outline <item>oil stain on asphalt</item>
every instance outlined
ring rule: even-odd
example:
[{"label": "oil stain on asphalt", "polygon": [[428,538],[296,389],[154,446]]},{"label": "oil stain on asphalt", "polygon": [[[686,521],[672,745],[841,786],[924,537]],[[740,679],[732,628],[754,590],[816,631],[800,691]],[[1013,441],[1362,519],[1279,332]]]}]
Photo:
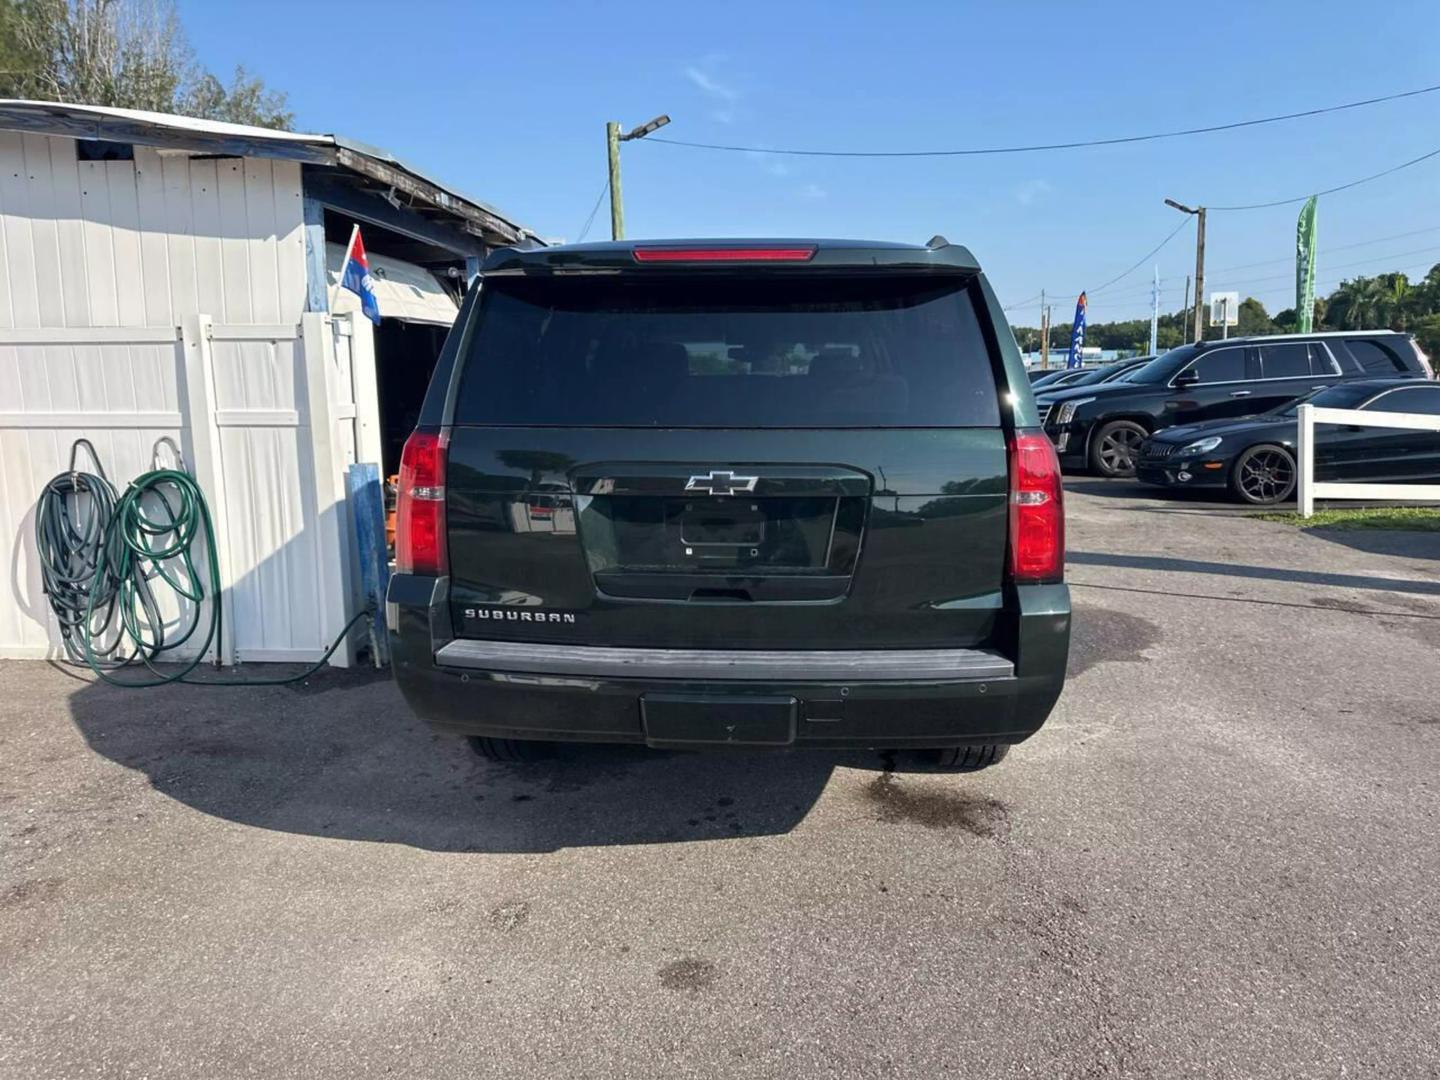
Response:
[{"label": "oil stain on asphalt", "polygon": [[1067,677],[1074,678],[1098,664],[1110,662],[1147,662],[1142,653],[1163,640],[1163,633],[1156,623],[1138,616],[1084,604],[1076,604],[1073,616]]},{"label": "oil stain on asphalt", "polygon": [[499,905],[490,913],[490,920],[495,927],[503,931],[513,930],[526,921],[530,912],[530,905],[525,902],[510,902]]},{"label": "oil stain on asphalt", "polygon": [[878,808],[880,821],[890,822],[913,822],[932,829],[959,829],[984,838],[994,837],[1008,824],[1009,812],[1005,804],[993,798],[964,791],[946,790],[916,790],[901,784],[891,772],[884,772],[868,783],[864,788],[867,798]]},{"label": "oil stain on asphalt", "polygon": [[713,986],[718,979],[718,972],[713,962],[693,957],[686,957],[668,963],[659,969],[658,974],[660,985],[666,989],[679,991],[684,990],[704,990]]}]

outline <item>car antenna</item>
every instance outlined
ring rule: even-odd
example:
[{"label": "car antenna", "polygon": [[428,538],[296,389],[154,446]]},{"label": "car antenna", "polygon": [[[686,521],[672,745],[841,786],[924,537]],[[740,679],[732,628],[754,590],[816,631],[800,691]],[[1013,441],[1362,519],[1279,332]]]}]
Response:
[{"label": "car antenna", "polygon": [[949,242],[942,234],[936,234],[927,242],[926,247],[930,249],[936,249],[950,246]]}]

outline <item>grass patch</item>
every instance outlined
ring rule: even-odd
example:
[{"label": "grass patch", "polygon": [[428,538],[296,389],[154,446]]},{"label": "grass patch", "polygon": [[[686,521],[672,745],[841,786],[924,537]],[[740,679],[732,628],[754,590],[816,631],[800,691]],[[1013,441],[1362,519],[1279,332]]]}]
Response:
[{"label": "grass patch", "polygon": [[1295,512],[1268,513],[1257,515],[1260,519],[1308,528],[1321,527],[1352,529],[1396,530],[1440,532],[1440,508],[1424,507],[1395,507],[1391,508],[1319,509],[1307,520]]}]

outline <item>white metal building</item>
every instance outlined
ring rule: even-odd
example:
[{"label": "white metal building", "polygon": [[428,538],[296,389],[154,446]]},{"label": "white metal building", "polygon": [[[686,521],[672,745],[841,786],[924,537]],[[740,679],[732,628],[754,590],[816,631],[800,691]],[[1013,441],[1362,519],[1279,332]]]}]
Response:
[{"label": "white metal building", "polygon": [[[317,658],[358,604],[343,478],[349,463],[370,460],[390,473],[464,284],[490,247],[535,241],[533,235],[483,204],[443,187],[388,155],[333,136],[294,134],[127,110],[0,100],[0,550],[7,574],[0,595],[0,658],[58,655],[58,645],[34,558],[34,503],[43,483],[66,467],[74,438],[90,438],[117,489],[148,468],[162,435],[178,441],[215,514],[228,626],[221,653],[229,660],[303,660]],[[342,249],[353,223],[361,223],[384,319],[375,331],[347,292],[329,309]]]}]

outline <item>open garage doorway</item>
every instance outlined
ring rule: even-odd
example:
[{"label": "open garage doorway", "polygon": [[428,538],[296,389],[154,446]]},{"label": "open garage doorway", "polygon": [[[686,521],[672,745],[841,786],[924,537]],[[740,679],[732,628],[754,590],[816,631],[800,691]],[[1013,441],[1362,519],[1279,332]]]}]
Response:
[{"label": "open garage doorway", "polygon": [[428,323],[407,322],[391,318],[384,318],[374,332],[375,357],[382,454],[382,476],[388,478],[398,473],[403,444],[417,423],[426,391],[449,327]]},{"label": "open garage doorway", "polygon": [[[356,356],[373,355],[378,438],[370,441],[361,454],[364,460],[378,461],[385,494],[388,541],[393,545],[393,520],[396,484],[404,443],[416,425],[428,386],[446,337],[458,312],[458,281],[447,274],[370,249],[368,259],[381,318],[377,326],[364,316],[357,295],[337,287],[345,247],[333,241],[326,243],[332,313],[352,315],[353,334],[370,338],[371,349],[357,348]],[[374,230],[381,245],[387,239],[380,230]]]}]

